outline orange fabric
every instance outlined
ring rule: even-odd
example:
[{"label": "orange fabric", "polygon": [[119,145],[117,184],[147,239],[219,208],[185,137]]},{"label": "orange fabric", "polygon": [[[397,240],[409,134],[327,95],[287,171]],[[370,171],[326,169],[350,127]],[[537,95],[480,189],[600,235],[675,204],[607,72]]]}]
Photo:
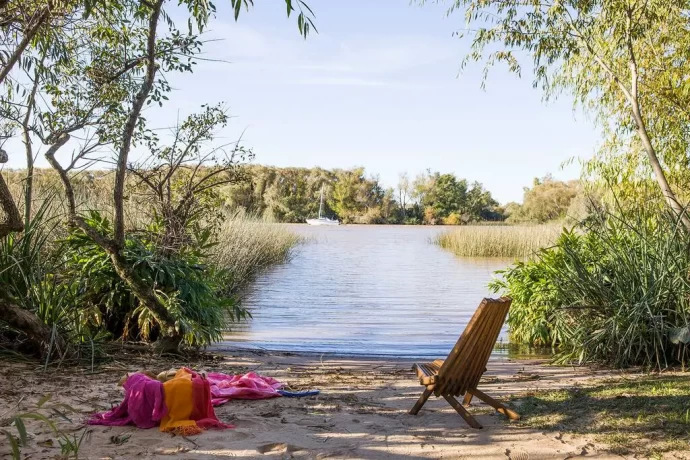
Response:
[{"label": "orange fabric", "polygon": [[165,402],[168,412],[166,416],[161,419],[160,430],[164,432],[174,431],[179,434],[190,435],[197,434],[201,432],[195,421],[191,419],[192,412],[194,408],[193,399],[193,392],[192,373],[182,367],[176,374],[175,377],[163,383]]},{"label": "orange fabric", "polygon": [[159,429],[164,432],[172,432],[182,435],[192,435],[200,433],[203,429],[212,427],[221,428],[232,428],[232,426],[221,423],[216,417],[211,402],[210,384],[196,373],[186,368],[180,368],[174,378],[163,383],[163,391],[168,414],[162,418]]}]

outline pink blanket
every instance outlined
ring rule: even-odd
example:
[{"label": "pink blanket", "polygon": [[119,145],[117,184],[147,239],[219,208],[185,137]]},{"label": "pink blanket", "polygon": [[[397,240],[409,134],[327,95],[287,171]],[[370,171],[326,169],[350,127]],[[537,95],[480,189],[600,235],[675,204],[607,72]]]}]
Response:
[{"label": "pink blanket", "polygon": [[[129,376],[123,386],[125,393],[124,399],[119,406],[109,411],[92,415],[86,423],[93,425],[100,425],[113,426],[134,425],[140,428],[151,428],[159,425],[161,420],[169,412],[165,402],[164,385],[159,381],[140,373],[136,373]],[[243,399],[254,400],[271,398],[281,396],[278,390],[283,387],[282,383],[272,378],[259,375],[253,372],[242,375],[228,375],[220,373],[209,373],[206,378],[210,386],[211,402],[215,407],[234,399]]]},{"label": "pink blanket", "polygon": [[242,375],[230,375],[212,372],[206,375],[211,388],[212,404],[216,406],[223,404],[231,400],[236,399],[254,400],[271,398],[281,396],[278,390],[283,387],[283,384],[277,380],[270,377],[262,376],[252,372]]},{"label": "pink blanket", "polygon": [[132,424],[140,428],[151,428],[159,425],[160,421],[167,413],[163,392],[163,383],[138,372],[129,376],[123,385],[125,396],[123,402],[115,408],[107,412],[95,414],[86,422],[91,425],[122,426]]}]

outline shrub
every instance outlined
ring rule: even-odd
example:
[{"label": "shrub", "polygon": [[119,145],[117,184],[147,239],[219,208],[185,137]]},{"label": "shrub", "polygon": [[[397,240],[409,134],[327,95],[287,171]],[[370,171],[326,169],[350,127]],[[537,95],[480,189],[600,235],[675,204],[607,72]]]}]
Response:
[{"label": "shrub", "polygon": [[598,362],[620,367],[639,365],[663,368],[672,363],[685,361],[689,342],[690,288],[688,273],[690,266],[690,237],[672,216],[658,215],[638,211],[634,214],[618,215],[601,212],[573,231],[564,230],[553,247],[541,250],[529,261],[518,263],[499,273],[503,277],[490,284],[494,291],[514,297],[508,321],[512,341],[533,345],[554,344],[559,345],[558,361]]},{"label": "shrub", "polygon": [[[185,343],[195,346],[204,346],[220,339],[226,323],[226,315],[230,314],[233,319],[240,319],[245,316],[245,312],[231,295],[221,295],[224,289],[222,282],[227,276],[223,270],[207,264],[209,250],[215,245],[210,240],[211,232],[200,230],[193,234],[189,246],[182,250],[167,254],[158,245],[161,229],[160,224],[154,223],[143,232],[132,232],[128,235],[124,253],[125,259],[139,279],[154,287],[154,292],[163,302],[174,318],[178,327],[185,332]],[[64,255],[68,273],[87,281],[81,285],[83,299],[97,308],[104,326],[111,333],[129,338],[155,339],[158,333],[158,324],[154,315],[136,299],[129,287],[116,273],[108,254],[79,229],[74,229],[64,241]],[[112,233],[112,225],[108,219],[94,211],[86,222],[101,234],[108,235]]]}]

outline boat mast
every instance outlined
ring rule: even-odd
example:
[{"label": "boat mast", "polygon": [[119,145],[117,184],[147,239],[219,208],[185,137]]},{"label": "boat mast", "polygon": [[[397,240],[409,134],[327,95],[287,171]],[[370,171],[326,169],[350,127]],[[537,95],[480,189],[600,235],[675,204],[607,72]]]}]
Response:
[{"label": "boat mast", "polygon": [[318,218],[320,219],[322,218],[323,208],[323,200],[324,196],[323,193],[324,189],[322,184],[321,191],[320,202],[319,213]]}]

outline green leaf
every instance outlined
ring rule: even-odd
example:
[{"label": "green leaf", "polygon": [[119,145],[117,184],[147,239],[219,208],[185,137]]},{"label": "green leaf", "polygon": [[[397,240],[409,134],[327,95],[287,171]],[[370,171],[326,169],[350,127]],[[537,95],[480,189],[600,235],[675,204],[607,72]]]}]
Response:
[{"label": "green leaf", "polygon": [[1,432],[4,433],[7,438],[11,448],[12,454],[12,458],[15,460],[20,460],[20,451],[19,446],[15,438],[11,433],[6,430],[2,429],[0,429]]},{"label": "green leaf", "polygon": [[242,2],[244,0],[234,0],[234,16],[235,20],[238,20],[241,8]]},{"label": "green leaf", "polygon": [[39,400],[36,407],[40,409],[52,396],[52,394],[46,394],[40,399]]},{"label": "green leaf", "polygon": [[19,435],[20,441],[20,446],[25,446],[28,440],[26,428],[24,423],[21,417],[14,417],[13,422],[16,428]]}]

